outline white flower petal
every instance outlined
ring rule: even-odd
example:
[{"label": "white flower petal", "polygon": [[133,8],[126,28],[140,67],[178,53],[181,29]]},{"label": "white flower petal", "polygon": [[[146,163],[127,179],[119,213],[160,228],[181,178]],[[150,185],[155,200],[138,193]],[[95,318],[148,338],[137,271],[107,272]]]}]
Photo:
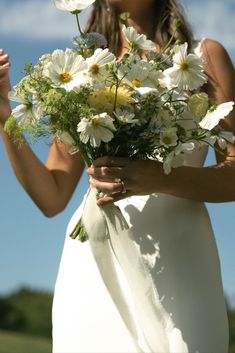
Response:
[{"label": "white flower petal", "polygon": [[142,34],[138,34],[134,28],[132,27],[127,27],[124,25],[123,24],[122,31],[125,36],[127,40],[130,44],[131,46],[134,45],[138,48],[136,49],[151,50],[155,50],[156,48],[156,47],[155,43],[150,40],[147,39],[146,35]]},{"label": "white flower petal", "polygon": [[87,70],[88,65],[81,55],[79,55],[74,51],[70,49],[66,49],[65,52],[57,49],[53,52],[49,61],[45,66],[44,71],[43,69],[43,74],[47,77],[52,81],[52,87],[64,88],[66,91],[70,91],[81,86],[85,84],[85,79],[84,75]]},{"label": "white flower petal", "polygon": [[77,130],[80,134],[80,138],[82,142],[86,144],[89,140],[92,147],[99,147],[101,142],[109,142],[113,137],[114,136],[112,131],[116,130],[114,125],[113,123],[113,119],[106,113],[101,113],[90,118],[92,119],[83,118],[79,123],[77,127]]},{"label": "white flower petal", "polygon": [[193,53],[187,54],[187,47],[188,47],[187,43],[183,43],[185,44],[175,46],[174,49],[175,54],[173,56],[173,66],[167,69],[163,72],[164,80],[161,79],[161,84],[165,85],[166,87],[170,89],[177,86],[180,90],[194,90],[198,88],[207,82],[207,77],[203,71],[203,63],[202,59]]},{"label": "white flower petal", "polygon": [[26,114],[28,113],[28,107],[26,106],[27,105],[21,104],[19,105],[12,110],[12,115],[16,118],[20,118]]},{"label": "white flower petal", "polygon": [[233,110],[234,102],[230,101],[230,102],[223,103],[217,106],[215,110],[211,112],[209,111],[199,124],[201,127],[207,130],[212,130],[217,124],[218,126],[219,121],[224,118]]},{"label": "white flower petal", "polygon": [[19,96],[17,96],[15,91],[10,91],[8,94],[8,96],[9,100],[14,101],[18,103],[22,103],[23,104],[27,103],[26,99],[25,99],[21,96],[17,95]]},{"label": "white flower petal", "polygon": [[82,11],[96,1],[94,0],[54,0],[54,4],[56,8],[60,10],[72,12],[75,11]]}]

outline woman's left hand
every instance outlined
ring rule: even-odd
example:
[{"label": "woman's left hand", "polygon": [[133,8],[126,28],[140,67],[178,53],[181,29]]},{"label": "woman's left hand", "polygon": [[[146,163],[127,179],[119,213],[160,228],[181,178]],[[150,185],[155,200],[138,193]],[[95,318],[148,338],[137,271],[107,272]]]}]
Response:
[{"label": "woman's left hand", "polygon": [[135,195],[147,195],[159,191],[163,182],[164,174],[161,163],[150,160],[132,160],[128,158],[118,157],[101,157],[94,161],[92,166],[87,171],[90,177],[90,184],[99,191],[106,194],[97,201],[98,206],[117,201]]}]

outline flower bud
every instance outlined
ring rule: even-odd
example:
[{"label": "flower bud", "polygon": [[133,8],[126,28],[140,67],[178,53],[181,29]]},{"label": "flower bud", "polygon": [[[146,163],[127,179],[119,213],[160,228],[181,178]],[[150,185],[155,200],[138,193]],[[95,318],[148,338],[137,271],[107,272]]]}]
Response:
[{"label": "flower bud", "polygon": [[194,94],[189,98],[188,103],[188,109],[196,118],[196,119],[200,121],[206,114],[209,106],[209,99],[207,94],[203,92],[202,93],[198,93]]}]

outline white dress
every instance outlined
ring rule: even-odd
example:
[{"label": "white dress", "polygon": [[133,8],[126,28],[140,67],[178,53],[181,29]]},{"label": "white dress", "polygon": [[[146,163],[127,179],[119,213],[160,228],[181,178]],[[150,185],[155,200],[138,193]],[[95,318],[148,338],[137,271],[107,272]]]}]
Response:
[{"label": "white dress", "polygon": [[[149,196],[133,197],[117,202],[127,221],[134,237],[127,239],[126,246],[120,247],[119,238],[113,243],[110,239],[103,243],[107,248],[106,256],[102,256],[102,245],[94,250],[89,241],[85,243],[70,239],[67,233],[56,285],[53,308],[53,353],[138,353],[228,353],[228,324],[221,280],[220,265],[214,237],[207,211],[203,203],[161,194],[154,194]],[[188,156],[187,165],[202,167],[207,153],[206,149],[201,149]],[[68,227],[68,233],[82,215],[82,204],[72,218]],[[142,265],[147,274],[146,284],[141,281]],[[130,249],[134,250],[138,259],[132,256]],[[100,263],[96,261],[100,254]]]}]

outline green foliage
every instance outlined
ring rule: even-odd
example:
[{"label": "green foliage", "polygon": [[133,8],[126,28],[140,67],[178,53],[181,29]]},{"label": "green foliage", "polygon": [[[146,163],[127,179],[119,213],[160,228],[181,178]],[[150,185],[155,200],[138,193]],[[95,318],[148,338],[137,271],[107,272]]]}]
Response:
[{"label": "green foliage", "polygon": [[2,329],[21,332],[29,334],[47,337],[51,337],[51,318],[52,296],[51,294],[45,292],[35,291],[29,289],[23,288],[7,297],[0,297],[0,314],[1,318],[0,323],[0,328]]},{"label": "green foliage", "polygon": [[33,71],[34,67],[32,63],[28,64],[25,64],[24,69],[24,74],[26,75],[30,75]]},{"label": "green foliage", "polygon": [[1,317],[0,326],[1,328],[7,330],[12,330],[16,331],[20,330],[21,331],[25,326],[26,322],[24,314],[16,307],[13,306],[7,298],[0,298],[0,319]]},{"label": "green foliage", "polygon": [[[51,353],[51,344],[50,340],[52,327],[51,326],[51,318],[52,294],[41,291],[37,291],[25,288],[23,288],[18,291],[10,295],[4,297],[0,297],[0,329],[3,329],[0,332],[0,353]],[[229,353],[235,353],[235,310],[231,308],[228,308],[228,312],[230,336],[230,344]],[[19,332],[14,334],[12,331]]]},{"label": "green foliage", "polygon": [[230,343],[229,348],[230,346],[229,353],[235,353],[235,310],[233,310],[229,309],[228,311],[229,329],[230,339]]},{"label": "green foliage", "polygon": [[75,91],[67,92],[63,89],[59,89],[51,88],[41,96],[43,102],[42,106],[46,116],[50,116],[51,120],[52,126],[55,125],[56,129],[68,131],[72,128],[76,127],[79,121],[81,116],[86,117],[91,115],[91,109],[84,101],[83,91],[81,90],[79,96]]},{"label": "green foliage", "polygon": [[11,138],[14,142],[19,144],[20,147],[24,142],[24,141],[21,130],[14,116],[10,116],[6,122],[4,126],[4,129],[5,131]]}]

